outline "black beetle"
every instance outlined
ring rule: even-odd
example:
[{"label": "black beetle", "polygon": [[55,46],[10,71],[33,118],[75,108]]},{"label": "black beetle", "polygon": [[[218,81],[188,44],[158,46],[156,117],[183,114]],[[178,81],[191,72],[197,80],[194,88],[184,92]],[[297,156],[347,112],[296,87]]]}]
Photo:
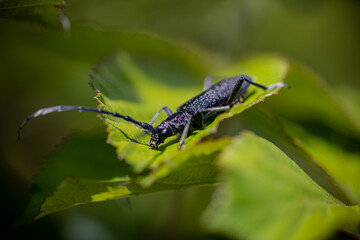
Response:
[{"label": "black beetle", "polygon": [[[151,132],[150,147],[155,149],[169,137],[181,133],[179,149],[183,146],[186,139],[190,131],[203,128],[213,122],[219,114],[228,110],[235,104],[241,101],[246,95],[248,87],[251,85],[267,90],[288,86],[281,82],[266,86],[254,82],[250,77],[243,75],[239,75],[221,81],[213,85],[210,78],[205,79],[205,89],[203,92],[186,102],[177,109],[177,112],[173,113],[169,107],[165,106],[160,109],[155,115],[149,124],[144,122],[140,122],[128,116],[122,115],[116,112],[111,112],[101,109],[79,106],[66,106],[62,105],[40,109],[33,114],[28,116],[22,123],[19,128],[19,139],[20,137],[20,131],[29,120],[36,117],[54,112],[70,111],[74,110],[83,111],[88,111],[115,116],[135,124]],[[153,128],[153,125],[163,109],[169,117]]]}]

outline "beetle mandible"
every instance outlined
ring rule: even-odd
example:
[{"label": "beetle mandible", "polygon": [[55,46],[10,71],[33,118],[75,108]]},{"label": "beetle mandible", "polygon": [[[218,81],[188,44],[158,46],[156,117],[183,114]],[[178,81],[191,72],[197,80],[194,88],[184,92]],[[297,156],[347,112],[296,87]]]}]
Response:
[{"label": "beetle mandible", "polygon": [[[101,109],[79,106],[67,106],[63,105],[43,108],[28,116],[22,123],[19,128],[19,139],[21,130],[30,119],[34,118],[54,112],[70,111],[77,110],[81,112],[85,111],[96,112],[100,114],[111,115],[120,118],[137,125],[151,133],[150,148],[157,149],[159,145],[163,143],[166,138],[174,135],[181,134],[179,149],[183,148],[185,140],[190,132],[194,130],[200,129],[212,123],[219,114],[229,110],[234,105],[240,102],[244,98],[250,85],[253,85],[264,90],[269,90],[280,87],[288,87],[288,85],[282,82],[275,83],[269,86],[262,85],[255,82],[248,76],[243,75],[239,75],[220,81],[212,86],[212,78],[206,78],[203,92],[178,107],[175,113],[167,106],[162,107],[155,115],[149,123],[141,122],[136,120],[129,116],[123,115],[116,112],[112,112]],[[168,117],[157,126],[152,127],[163,109]]]}]

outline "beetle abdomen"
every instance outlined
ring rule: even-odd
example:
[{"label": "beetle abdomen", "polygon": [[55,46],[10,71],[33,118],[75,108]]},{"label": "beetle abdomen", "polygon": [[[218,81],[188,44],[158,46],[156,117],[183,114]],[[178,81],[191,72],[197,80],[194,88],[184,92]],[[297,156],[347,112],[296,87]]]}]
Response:
[{"label": "beetle abdomen", "polygon": [[[230,78],[219,82],[207,90],[198,95],[179,107],[176,111],[185,111],[194,114],[203,109],[220,106],[224,106],[225,105],[235,86],[239,79],[238,75],[237,77]],[[246,91],[250,84],[248,82],[244,81],[242,86],[237,96],[243,95]]]}]

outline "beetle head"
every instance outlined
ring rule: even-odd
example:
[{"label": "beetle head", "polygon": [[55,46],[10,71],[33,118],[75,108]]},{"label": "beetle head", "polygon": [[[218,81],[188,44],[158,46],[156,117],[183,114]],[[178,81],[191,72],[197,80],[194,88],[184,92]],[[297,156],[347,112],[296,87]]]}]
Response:
[{"label": "beetle head", "polygon": [[164,142],[165,139],[173,135],[170,127],[169,124],[164,121],[163,123],[153,129],[152,134],[150,141],[150,147],[156,149],[157,149],[160,144]]}]

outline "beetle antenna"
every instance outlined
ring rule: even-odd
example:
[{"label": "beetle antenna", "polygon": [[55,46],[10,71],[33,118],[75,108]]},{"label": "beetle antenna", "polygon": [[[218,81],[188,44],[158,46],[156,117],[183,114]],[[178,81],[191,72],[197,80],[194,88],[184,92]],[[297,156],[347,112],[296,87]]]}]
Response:
[{"label": "beetle antenna", "polygon": [[148,123],[140,122],[135,120],[129,116],[122,115],[116,112],[112,112],[101,109],[92,108],[88,107],[80,106],[71,106],[59,105],[61,106],[56,106],[45,108],[40,109],[34,113],[30,115],[23,121],[19,127],[18,134],[18,138],[20,141],[20,134],[22,129],[30,119],[49,114],[55,112],[71,111],[88,112],[96,112],[100,114],[111,115],[115,117],[121,118],[127,121],[135,124],[151,132],[153,131],[153,127],[149,124]]}]

